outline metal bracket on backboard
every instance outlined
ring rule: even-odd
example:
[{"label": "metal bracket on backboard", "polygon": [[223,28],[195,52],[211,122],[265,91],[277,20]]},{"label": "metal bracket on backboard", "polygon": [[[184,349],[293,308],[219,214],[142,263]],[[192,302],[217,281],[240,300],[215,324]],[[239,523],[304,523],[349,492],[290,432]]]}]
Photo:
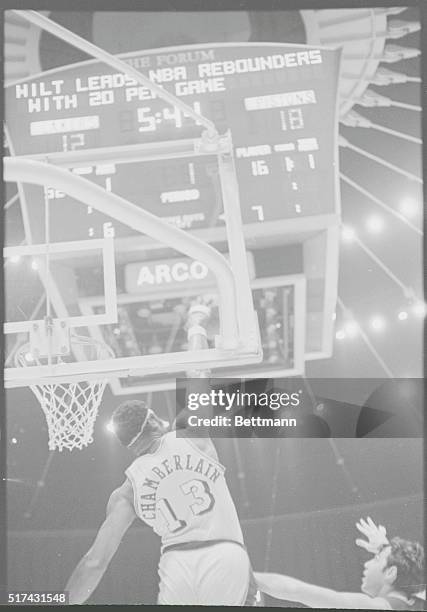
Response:
[{"label": "metal bracket on backboard", "polygon": [[70,341],[69,326],[67,321],[62,319],[55,319],[47,318],[44,320],[32,321],[30,332],[30,347],[32,356],[37,359],[41,357],[47,357],[50,355],[68,355],[70,352]]},{"label": "metal bracket on backboard", "polygon": [[206,131],[204,131],[201,139],[194,140],[194,149],[196,153],[200,155],[207,154],[223,155],[224,154],[231,154],[233,149],[230,130],[223,135],[219,136],[218,135],[212,136]]}]

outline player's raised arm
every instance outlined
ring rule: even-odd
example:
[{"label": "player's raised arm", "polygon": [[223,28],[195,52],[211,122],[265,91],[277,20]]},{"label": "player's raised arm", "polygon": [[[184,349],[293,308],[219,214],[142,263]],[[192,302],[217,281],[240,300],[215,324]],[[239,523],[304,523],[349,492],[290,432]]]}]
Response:
[{"label": "player's raised arm", "polygon": [[[184,407],[178,415],[175,423],[176,429],[185,429],[187,433],[192,439],[199,449],[217,459],[216,450],[209,436],[209,427],[202,425],[198,422],[197,426],[193,427],[189,424],[189,417],[192,415],[203,418],[212,416],[212,405],[200,405],[195,413]],[[186,325],[189,351],[197,351],[209,348],[206,329],[211,313],[211,309],[201,298],[198,303],[193,304],[189,310]],[[187,371],[186,394],[187,398],[194,398],[210,393],[210,370],[205,369]]]},{"label": "player's raised arm", "polygon": [[[201,350],[209,348],[207,338],[206,326],[211,314],[211,309],[207,304],[201,303],[196,303],[190,307],[186,323],[188,343],[188,350],[193,351]],[[210,371],[205,369],[188,371],[187,376],[192,379],[208,379],[210,375]]]},{"label": "player's raised arm", "polygon": [[255,572],[255,577],[261,591],[276,598],[301,603],[309,607],[316,608],[359,609],[391,609],[391,607],[385,599],[379,597],[373,598],[365,594],[354,592],[341,592],[311,584],[302,581],[288,576],[272,573],[265,573]]},{"label": "player's raised arm", "polygon": [[[206,326],[211,313],[210,307],[202,303],[196,303],[191,306],[188,313],[186,325],[189,351],[197,351],[209,348],[207,337]],[[186,372],[187,378],[186,386],[187,398],[191,394],[198,395],[209,392],[210,388],[210,384],[209,380],[210,374],[210,370],[206,369],[195,369]],[[187,418],[191,412],[185,407],[178,416],[177,421],[177,429],[187,422]],[[210,407],[207,407],[209,412]]]},{"label": "player's raised arm", "polygon": [[110,497],[107,507],[107,516],[100,528],[92,546],[76,567],[65,588],[69,595],[69,604],[82,604],[89,598],[99,583],[118,547],[124,535],[136,516],[132,503],[129,498],[129,490],[130,483],[126,482],[122,486],[114,491]]}]

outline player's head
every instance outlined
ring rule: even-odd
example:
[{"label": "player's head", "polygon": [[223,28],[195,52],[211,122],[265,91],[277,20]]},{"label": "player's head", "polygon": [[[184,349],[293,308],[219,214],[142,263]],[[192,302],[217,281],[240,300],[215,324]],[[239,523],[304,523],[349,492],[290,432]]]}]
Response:
[{"label": "player's head", "polygon": [[144,453],[150,447],[154,440],[159,438],[167,432],[169,428],[169,423],[159,418],[151,409],[147,408],[146,403],[140,400],[128,400],[117,407],[112,416],[112,423],[114,432],[122,444],[130,449],[137,455]]},{"label": "player's head", "polygon": [[365,563],[362,581],[362,591],[373,597],[392,591],[400,591],[408,597],[420,591],[425,580],[424,575],[424,548],[418,543],[395,537],[373,557]]}]

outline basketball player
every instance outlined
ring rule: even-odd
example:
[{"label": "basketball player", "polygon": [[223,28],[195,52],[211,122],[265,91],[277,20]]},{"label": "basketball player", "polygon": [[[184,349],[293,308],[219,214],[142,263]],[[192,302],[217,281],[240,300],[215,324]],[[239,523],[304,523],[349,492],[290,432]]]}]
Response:
[{"label": "basketball player", "polygon": [[301,603],[309,607],[318,608],[397,610],[426,610],[426,602],[418,595],[425,581],[424,548],[418,543],[409,541],[396,537],[388,541],[384,526],[377,527],[369,517],[365,522],[362,518],[357,525],[358,529],[367,536],[368,540],[356,540],[357,544],[373,554],[372,558],[365,563],[361,587],[362,593],[352,592],[340,592],[303,582],[288,576],[270,573],[255,573],[259,588],[264,592],[276,598]]},{"label": "basketball player", "polygon": [[[114,413],[112,422],[118,439],[137,457],[126,471],[126,481],[113,492],[108,503],[106,519],[99,530],[93,545],[77,566],[67,584],[70,604],[80,604],[87,600],[100,581],[127,530],[137,516],[148,525],[161,537],[162,550],[159,565],[160,587],[158,603],[176,605],[255,605],[256,589],[237,514],[224,477],[225,468],[219,463],[215,448],[210,438],[179,437],[141,401],[128,401],[118,407]],[[188,335],[189,349],[196,350],[207,347],[205,327],[210,310],[202,304],[191,307],[188,319]],[[205,372],[192,372],[192,376],[199,376],[200,391],[206,387]]]}]

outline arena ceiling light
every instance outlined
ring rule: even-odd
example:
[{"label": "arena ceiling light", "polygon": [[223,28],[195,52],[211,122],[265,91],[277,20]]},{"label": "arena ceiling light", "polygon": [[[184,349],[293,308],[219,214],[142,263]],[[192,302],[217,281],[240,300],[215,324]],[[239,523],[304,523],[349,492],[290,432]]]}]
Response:
[{"label": "arena ceiling light", "polygon": [[373,234],[377,234],[381,233],[384,227],[384,221],[382,217],[377,215],[372,215],[367,218],[366,223],[366,227],[369,233]]},{"label": "arena ceiling light", "polygon": [[414,314],[420,317],[424,317],[426,315],[427,311],[427,306],[425,302],[420,301],[415,304],[414,305],[412,309]]},{"label": "arena ceiling light", "polygon": [[420,210],[419,202],[415,198],[410,196],[407,196],[402,199],[399,207],[401,212],[405,217],[410,218],[414,218],[419,214]]},{"label": "arena ceiling light", "polygon": [[356,234],[355,230],[351,227],[347,226],[343,226],[342,229],[342,237],[343,241],[350,243],[351,242],[356,238]]},{"label": "arena ceiling light", "polygon": [[374,331],[381,331],[385,328],[386,324],[386,323],[385,319],[381,316],[376,316],[372,318],[370,323],[371,327]]},{"label": "arena ceiling light", "polygon": [[115,428],[114,425],[112,421],[109,421],[105,426],[106,431],[112,434],[116,433],[115,432]]},{"label": "arena ceiling light", "polygon": [[349,321],[345,324],[344,328],[346,336],[350,338],[353,338],[357,336],[359,331],[359,327],[356,321]]}]

